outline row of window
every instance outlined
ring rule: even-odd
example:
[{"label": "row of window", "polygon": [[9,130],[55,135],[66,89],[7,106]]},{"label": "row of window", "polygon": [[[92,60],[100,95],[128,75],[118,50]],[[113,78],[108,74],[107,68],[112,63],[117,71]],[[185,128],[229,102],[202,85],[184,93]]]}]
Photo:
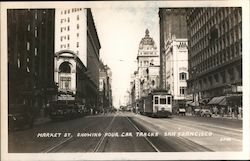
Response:
[{"label": "row of window", "polygon": [[[66,40],[70,40],[70,35],[66,35],[68,36],[64,35],[60,37],[61,43],[62,41],[68,39]],[[79,33],[76,34],[78,39],[79,36]]]},{"label": "row of window", "polygon": [[[34,36],[37,37],[38,37],[38,31],[37,26],[35,26],[34,31]],[[27,31],[31,31],[31,25],[29,23],[27,26]]]},{"label": "row of window", "polygon": [[231,46],[218,53],[207,58],[208,57],[200,56],[189,59],[191,60],[189,61],[193,63],[189,63],[191,68],[196,67],[196,72],[202,72],[217,66],[222,64],[233,59],[238,56],[242,55],[242,42],[238,42]]},{"label": "row of window", "polygon": [[[60,48],[61,46],[61,49],[66,48],[70,49],[68,48],[70,48],[70,43],[66,43],[68,44],[61,44]],[[76,42],[76,47],[79,48],[79,42]]]},{"label": "row of window", "polygon": [[160,98],[156,96],[155,98],[154,96],[154,104],[157,104],[155,105],[160,104],[171,104],[171,97],[167,97],[167,99],[165,98]]},{"label": "row of window", "polygon": [[[69,22],[68,23],[70,22],[70,17],[67,17],[67,19],[65,18],[61,19],[61,24],[65,22]],[[77,16],[77,20],[81,19],[80,18],[78,14]]]},{"label": "row of window", "polygon": [[72,11],[72,13],[84,10],[81,8],[71,8],[73,9],[69,9],[61,11],[61,15],[66,14],[70,14]]},{"label": "row of window", "polygon": [[[70,31],[70,26],[63,26],[65,27],[61,27],[61,32],[66,31]],[[79,23],[78,25],[77,23],[76,29],[79,29],[80,27]]]},{"label": "row of window", "polygon": [[209,84],[209,86],[211,86],[215,85],[219,83],[223,83],[224,84],[228,82],[226,81],[230,81],[231,82],[237,80],[242,79],[242,68],[240,65],[234,68],[233,67],[228,69],[228,70],[213,74],[201,79],[196,83],[198,84],[191,84],[191,88],[201,89],[202,88],[207,88]]},{"label": "row of window", "polygon": [[[218,24],[224,20],[225,19],[230,19],[232,20],[234,24],[241,21],[242,16],[241,9],[242,8],[204,8],[202,9],[196,9],[195,12],[190,15],[191,17],[188,21],[188,26],[191,26],[191,36],[196,33],[203,27],[204,27],[204,24],[208,24],[206,26],[210,28],[216,24]],[[231,18],[228,18],[229,17]]]},{"label": "row of window", "polygon": [[194,46],[191,46],[190,48],[190,52],[194,54],[192,55],[195,55],[200,52],[205,48],[209,49],[207,50],[212,50],[211,53],[216,53],[222,50],[236,42],[242,39],[242,27],[240,23],[237,27],[224,34],[219,38],[212,41],[211,40],[208,36],[203,38],[201,41]]},{"label": "row of window", "polygon": [[[31,49],[30,44],[29,42],[28,42],[26,42],[26,50],[29,51],[30,51],[30,47]],[[34,53],[36,57],[37,55],[37,48],[34,48]]]},{"label": "row of window", "polygon": [[154,61],[153,58],[150,62],[149,64],[149,61],[145,60],[146,61],[140,61],[140,67],[142,67],[142,63],[145,63],[143,65],[145,66],[154,65]]}]

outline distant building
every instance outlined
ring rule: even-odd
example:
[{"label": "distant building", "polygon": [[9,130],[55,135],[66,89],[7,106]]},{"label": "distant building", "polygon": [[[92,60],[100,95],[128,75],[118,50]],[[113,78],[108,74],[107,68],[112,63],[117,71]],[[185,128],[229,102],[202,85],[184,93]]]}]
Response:
[{"label": "distant building", "polygon": [[235,104],[241,105],[242,96],[242,9],[238,7],[219,7],[217,8],[196,8],[188,9],[187,16],[189,51],[189,70],[190,76],[188,82],[189,93],[194,93],[196,102],[207,98],[211,98],[221,96],[227,96],[227,100],[229,100]]},{"label": "distant building", "polygon": [[107,65],[104,65],[101,61],[100,65],[100,69],[99,88],[99,94],[100,92],[99,99],[99,106],[101,107],[102,111],[106,111],[111,110],[113,105],[112,100],[112,73],[110,69]]},{"label": "distant building", "polygon": [[[76,8],[70,9],[60,9],[56,10],[56,26],[55,49],[57,54],[55,56],[56,63],[55,66],[55,80],[59,85],[59,92],[65,93],[69,92],[76,96],[74,99],[80,103],[84,104],[88,107],[94,109],[92,110],[100,111],[98,104],[99,90],[99,51],[101,47],[95,26],[92,14],[90,9]],[[60,69],[65,67],[65,71]]]},{"label": "distant building", "polygon": [[137,85],[139,85],[139,99],[143,96],[147,96],[152,90],[158,88],[159,86],[159,56],[157,52],[157,48],[154,41],[149,35],[149,30],[147,29],[145,33],[145,36],[140,42],[137,57],[138,66],[138,70]]},{"label": "distant building", "polygon": [[8,91],[9,105],[14,104],[27,104],[38,114],[42,107],[45,107],[48,102],[54,99],[53,97],[57,91],[57,88],[54,82],[54,23],[55,9],[7,9],[7,24],[8,46]]},{"label": "distant building", "polygon": [[187,39],[187,31],[186,14],[186,10],[183,8],[161,8],[159,9],[160,33],[160,88],[162,89],[166,89],[166,66],[168,66],[166,59],[166,46],[169,40],[170,42],[174,36],[175,39]]}]

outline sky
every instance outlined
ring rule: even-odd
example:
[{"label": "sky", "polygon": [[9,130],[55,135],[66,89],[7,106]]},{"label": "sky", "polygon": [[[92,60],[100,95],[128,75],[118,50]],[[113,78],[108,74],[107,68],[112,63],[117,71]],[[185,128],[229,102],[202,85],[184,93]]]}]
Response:
[{"label": "sky", "polygon": [[110,6],[111,7],[99,8],[91,8],[92,12],[101,45],[100,56],[104,63],[110,67],[112,71],[112,81],[113,103],[117,109],[120,105],[124,105],[128,98],[128,91],[130,87],[131,76],[136,69],[137,71],[137,56],[139,44],[141,40],[145,35],[146,28],[151,33],[149,33],[156,43],[157,49],[159,49],[159,24],[158,7],[141,7],[139,8],[135,6],[133,7],[125,7],[119,6],[114,7]]}]

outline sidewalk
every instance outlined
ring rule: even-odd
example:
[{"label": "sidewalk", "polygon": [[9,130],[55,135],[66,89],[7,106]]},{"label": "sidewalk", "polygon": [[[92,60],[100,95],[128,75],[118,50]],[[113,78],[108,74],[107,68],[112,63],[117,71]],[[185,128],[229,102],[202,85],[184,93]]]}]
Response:
[{"label": "sidewalk", "polygon": [[[227,116],[228,115],[223,116],[223,117],[219,115],[214,115],[213,113],[212,118],[216,118],[227,119],[242,120],[243,118],[242,117],[238,117],[237,119],[237,117]],[[196,116],[188,113],[187,112],[185,116],[194,117],[199,117],[201,116]]]}]

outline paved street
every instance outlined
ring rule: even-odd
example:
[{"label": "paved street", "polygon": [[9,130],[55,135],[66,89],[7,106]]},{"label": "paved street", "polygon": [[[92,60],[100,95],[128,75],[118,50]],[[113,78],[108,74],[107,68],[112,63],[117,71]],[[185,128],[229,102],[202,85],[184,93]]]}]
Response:
[{"label": "paved street", "polygon": [[45,153],[54,152],[169,152],[212,151],[240,151],[242,147],[242,120],[235,120],[216,118],[209,118],[186,116],[174,116],[171,118],[152,118],[131,113],[121,113],[89,116],[72,120],[57,122],[48,122],[43,124],[37,125],[31,129],[12,131],[9,132],[9,152],[20,153],[34,153],[41,152]]}]

